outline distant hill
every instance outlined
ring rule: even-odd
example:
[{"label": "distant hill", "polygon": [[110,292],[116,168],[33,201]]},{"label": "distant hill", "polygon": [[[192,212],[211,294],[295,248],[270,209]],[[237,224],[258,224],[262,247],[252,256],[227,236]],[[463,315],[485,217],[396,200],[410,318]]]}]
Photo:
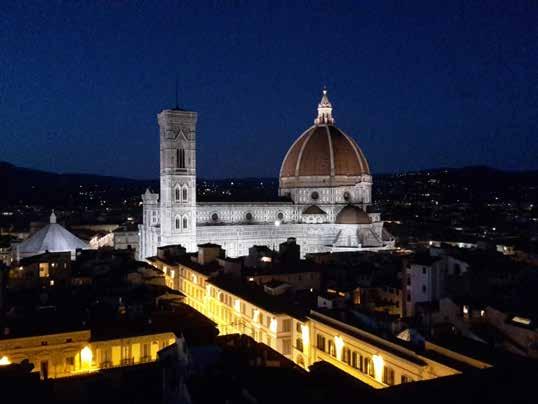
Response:
[{"label": "distant hill", "polygon": [[45,206],[68,206],[76,201],[80,202],[77,196],[84,196],[86,192],[91,191],[92,195],[107,194],[111,198],[124,196],[133,192],[141,194],[147,187],[158,189],[158,181],[139,180],[116,177],[83,174],[55,173],[19,167],[6,162],[0,162],[0,183],[5,191],[0,194],[0,205],[6,205],[19,203],[44,205]]},{"label": "distant hill", "polygon": [[[127,200],[138,201],[141,195],[147,187],[158,193],[159,187],[159,180],[140,180],[118,177],[85,174],[55,173],[19,167],[6,162],[0,162],[0,183],[5,192],[0,193],[0,206],[7,206],[17,204],[42,205],[48,207],[70,207],[91,206],[98,207],[100,200],[104,199],[111,203]],[[398,198],[416,185],[417,180],[421,182],[432,179],[443,185],[454,185],[455,197],[467,188],[475,193],[500,192],[506,194],[517,192],[538,192],[538,171],[505,171],[483,166],[474,166],[459,168],[441,168],[394,174],[374,174],[374,200],[379,194],[391,198]],[[257,201],[278,200],[278,178],[206,179],[198,178],[198,201]]]},{"label": "distant hill", "polygon": [[485,166],[468,166],[460,168],[438,168],[394,174],[384,174],[376,175],[375,178],[389,178],[397,176],[402,178],[417,177],[417,176],[438,179],[445,183],[464,184],[471,185],[475,187],[491,189],[502,189],[507,186],[516,185],[520,185],[538,186],[538,170],[518,171],[509,171],[501,170]]},{"label": "distant hill", "polygon": [[387,200],[398,200],[413,194],[431,194],[439,201],[447,202],[494,201],[496,197],[503,201],[532,202],[538,200],[538,170],[522,171],[506,171],[484,166],[471,166],[460,168],[439,168],[394,174],[385,174],[374,176],[374,199],[380,196]]}]

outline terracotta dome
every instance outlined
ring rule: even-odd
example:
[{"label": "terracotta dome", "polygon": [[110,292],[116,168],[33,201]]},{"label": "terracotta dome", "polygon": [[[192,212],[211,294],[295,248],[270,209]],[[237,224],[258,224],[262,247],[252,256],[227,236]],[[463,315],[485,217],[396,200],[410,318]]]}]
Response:
[{"label": "terracotta dome", "polygon": [[304,214],[302,215],[308,215],[312,214],[319,215],[326,215],[326,212],[316,205],[311,205],[304,209],[302,213]]},{"label": "terracotta dome", "polygon": [[340,224],[370,224],[371,220],[367,213],[359,207],[352,205],[347,205],[337,214],[336,218],[335,223]]},{"label": "terracotta dome", "polygon": [[332,114],[332,107],[324,90],[323,97],[318,107],[318,116],[315,121],[315,125],[306,130],[294,143],[287,153],[283,161],[280,172],[280,179],[289,182],[300,177],[324,177],[323,185],[327,185],[327,177],[334,179],[336,177],[357,177],[365,174],[370,175],[370,171],[367,160],[361,150],[353,139],[335,126]]}]

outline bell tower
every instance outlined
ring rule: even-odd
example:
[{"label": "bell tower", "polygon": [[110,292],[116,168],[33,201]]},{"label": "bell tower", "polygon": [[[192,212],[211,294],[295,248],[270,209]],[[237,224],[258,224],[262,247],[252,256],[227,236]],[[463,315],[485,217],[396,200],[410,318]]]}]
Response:
[{"label": "bell tower", "polygon": [[161,238],[160,245],[180,244],[189,251],[196,251],[196,129],[197,113],[176,108],[164,110],[157,115],[160,132],[160,214]]}]

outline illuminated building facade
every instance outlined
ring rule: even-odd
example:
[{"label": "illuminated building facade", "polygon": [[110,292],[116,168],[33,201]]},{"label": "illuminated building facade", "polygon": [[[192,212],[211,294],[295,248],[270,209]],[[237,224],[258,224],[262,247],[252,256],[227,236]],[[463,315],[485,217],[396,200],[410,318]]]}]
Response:
[{"label": "illuminated building facade", "polygon": [[289,304],[283,296],[269,294],[253,281],[246,283],[239,278],[220,276],[216,265],[201,265],[193,259],[192,264],[174,262],[153,257],[152,264],[163,270],[167,279],[167,284],[185,294],[185,303],[199,311],[216,323],[221,334],[239,333],[251,336],[254,340],[267,345],[305,369],[319,361],[327,361],[347,373],[376,388],[458,374],[469,367],[486,368],[491,365],[427,342],[424,350],[415,351],[396,342],[385,339],[318,311],[301,312],[300,308]]},{"label": "illuminated building facade", "polygon": [[[33,372],[40,372],[41,378],[56,378],[80,375],[108,368],[128,366],[155,361],[158,351],[176,342],[176,336],[171,332],[106,339],[92,338],[91,330],[81,330],[51,334],[9,338],[0,338],[0,365],[7,365],[11,363],[19,363],[25,359],[34,365]],[[181,337],[177,343],[184,343]]]},{"label": "illuminated building facade", "polygon": [[195,251],[198,243],[219,243],[231,257],[244,256],[252,245],[275,246],[293,236],[300,245],[303,253],[389,248],[394,245],[393,239],[384,229],[379,213],[368,213],[367,208],[372,202],[371,193],[372,179],[368,163],[360,148],[352,138],[336,127],[332,112],[332,106],[324,90],[314,124],[299,136],[287,153],[281,166],[279,195],[289,198],[289,202],[245,203],[201,203],[196,201],[196,113],[179,109],[165,110],[158,115],[160,134],[160,195],[147,190],[143,197],[143,223],[140,227],[140,260],[155,255],[158,246],[180,244],[190,251]]}]

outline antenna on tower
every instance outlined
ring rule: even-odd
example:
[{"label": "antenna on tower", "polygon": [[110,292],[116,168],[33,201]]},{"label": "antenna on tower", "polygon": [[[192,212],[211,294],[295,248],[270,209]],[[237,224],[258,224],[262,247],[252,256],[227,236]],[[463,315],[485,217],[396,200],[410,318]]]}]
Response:
[{"label": "antenna on tower", "polygon": [[176,72],[175,89],[175,109],[179,109],[178,102],[178,76]]}]

